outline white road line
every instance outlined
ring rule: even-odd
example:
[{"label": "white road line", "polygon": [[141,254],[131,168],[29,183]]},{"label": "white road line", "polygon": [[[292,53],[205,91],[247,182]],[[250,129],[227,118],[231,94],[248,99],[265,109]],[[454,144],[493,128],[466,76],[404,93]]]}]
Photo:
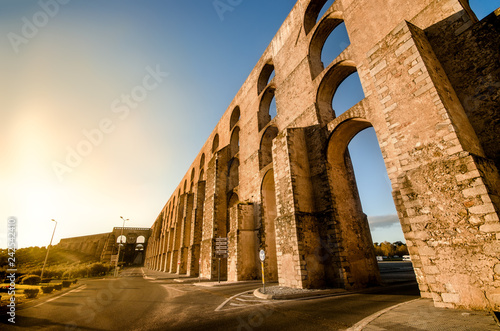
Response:
[{"label": "white road line", "polygon": [[83,288],[81,288],[75,289],[63,294],[56,297],[50,299],[32,307],[30,308],[35,308],[40,306],[44,304],[55,300],[69,294],[73,292],[77,292],[83,289],[87,285],[83,285]]},{"label": "white road line", "polygon": [[239,306],[241,307],[244,306],[242,307],[247,306],[249,305],[244,304],[230,303],[229,305],[234,306]]},{"label": "white road line", "polygon": [[253,299],[248,299],[236,298],[236,300],[246,302],[259,302],[263,303],[267,301],[265,300],[260,300],[256,299],[252,300]]},{"label": "white road line", "polygon": [[240,295],[244,294],[248,294],[250,292],[246,291],[241,293],[240,293],[233,296],[224,301],[224,302],[215,309],[215,311],[219,311],[224,305],[232,299]]}]

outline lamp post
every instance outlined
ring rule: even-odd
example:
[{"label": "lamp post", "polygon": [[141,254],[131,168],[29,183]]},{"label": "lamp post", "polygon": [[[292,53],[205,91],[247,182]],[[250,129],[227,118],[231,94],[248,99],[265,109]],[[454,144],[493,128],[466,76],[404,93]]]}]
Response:
[{"label": "lamp post", "polygon": [[53,219],[50,220],[56,223],[55,224],[52,236],[50,242],[49,247],[48,245],[45,259],[44,264],[42,268],[41,277],[40,276],[42,282],[43,280],[43,278],[45,266],[48,258],[50,248],[52,244],[52,242],[55,232],[57,225],[57,221],[56,221]]},{"label": "lamp post", "polygon": [[117,258],[115,264],[115,270],[114,277],[117,277],[118,271],[118,261],[119,261],[121,245],[123,240],[123,233],[125,220],[126,221],[130,220],[128,219],[124,219],[121,215],[120,217],[123,221],[120,238],[120,242],[118,247],[118,251]]}]

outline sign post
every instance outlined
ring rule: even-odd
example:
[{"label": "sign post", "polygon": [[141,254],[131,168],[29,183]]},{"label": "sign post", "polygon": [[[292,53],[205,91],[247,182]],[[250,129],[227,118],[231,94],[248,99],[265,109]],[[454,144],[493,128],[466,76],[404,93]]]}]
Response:
[{"label": "sign post", "polygon": [[228,249],[227,237],[217,237],[219,238],[215,238],[216,242],[215,252],[218,258],[218,283],[220,283],[220,259],[223,258],[227,257]]},{"label": "sign post", "polygon": [[259,255],[259,257],[261,261],[262,278],[263,288],[263,293],[265,293],[265,275],[264,268],[265,252],[264,250],[260,250]]}]

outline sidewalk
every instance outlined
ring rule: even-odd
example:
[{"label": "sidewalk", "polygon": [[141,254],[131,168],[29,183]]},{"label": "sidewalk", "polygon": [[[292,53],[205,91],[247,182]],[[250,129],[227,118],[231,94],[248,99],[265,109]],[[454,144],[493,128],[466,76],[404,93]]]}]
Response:
[{"label": "sidewalk", "polygon": [[346,331],[372,331],[395,330],[434,330],[444,331],[448,330],[457,331],[467,330],[480,331],[485,330],[487,331],[500,330],[492,314],[487,312],[440,308],[435,308],[431,299],[417,299],[408,302],[402,303],[378,312],[362,320]]}]

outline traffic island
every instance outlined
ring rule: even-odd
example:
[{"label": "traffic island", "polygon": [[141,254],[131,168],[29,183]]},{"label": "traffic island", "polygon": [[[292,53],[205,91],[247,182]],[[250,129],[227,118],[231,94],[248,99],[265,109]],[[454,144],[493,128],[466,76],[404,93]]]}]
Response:
[{"label": "traffic island", "polygon": [[253,294],[257,297],[261,299],[276,300],[287,300],[292,299],[313,297],[326,295],[330,296],[335,295],[341,295],[349,293],[344,289],[303,289],[293,288],[281,286],[270,286],[265,288],[265,293],[262,292],[263,289],[261,288],[256,289]]}]

